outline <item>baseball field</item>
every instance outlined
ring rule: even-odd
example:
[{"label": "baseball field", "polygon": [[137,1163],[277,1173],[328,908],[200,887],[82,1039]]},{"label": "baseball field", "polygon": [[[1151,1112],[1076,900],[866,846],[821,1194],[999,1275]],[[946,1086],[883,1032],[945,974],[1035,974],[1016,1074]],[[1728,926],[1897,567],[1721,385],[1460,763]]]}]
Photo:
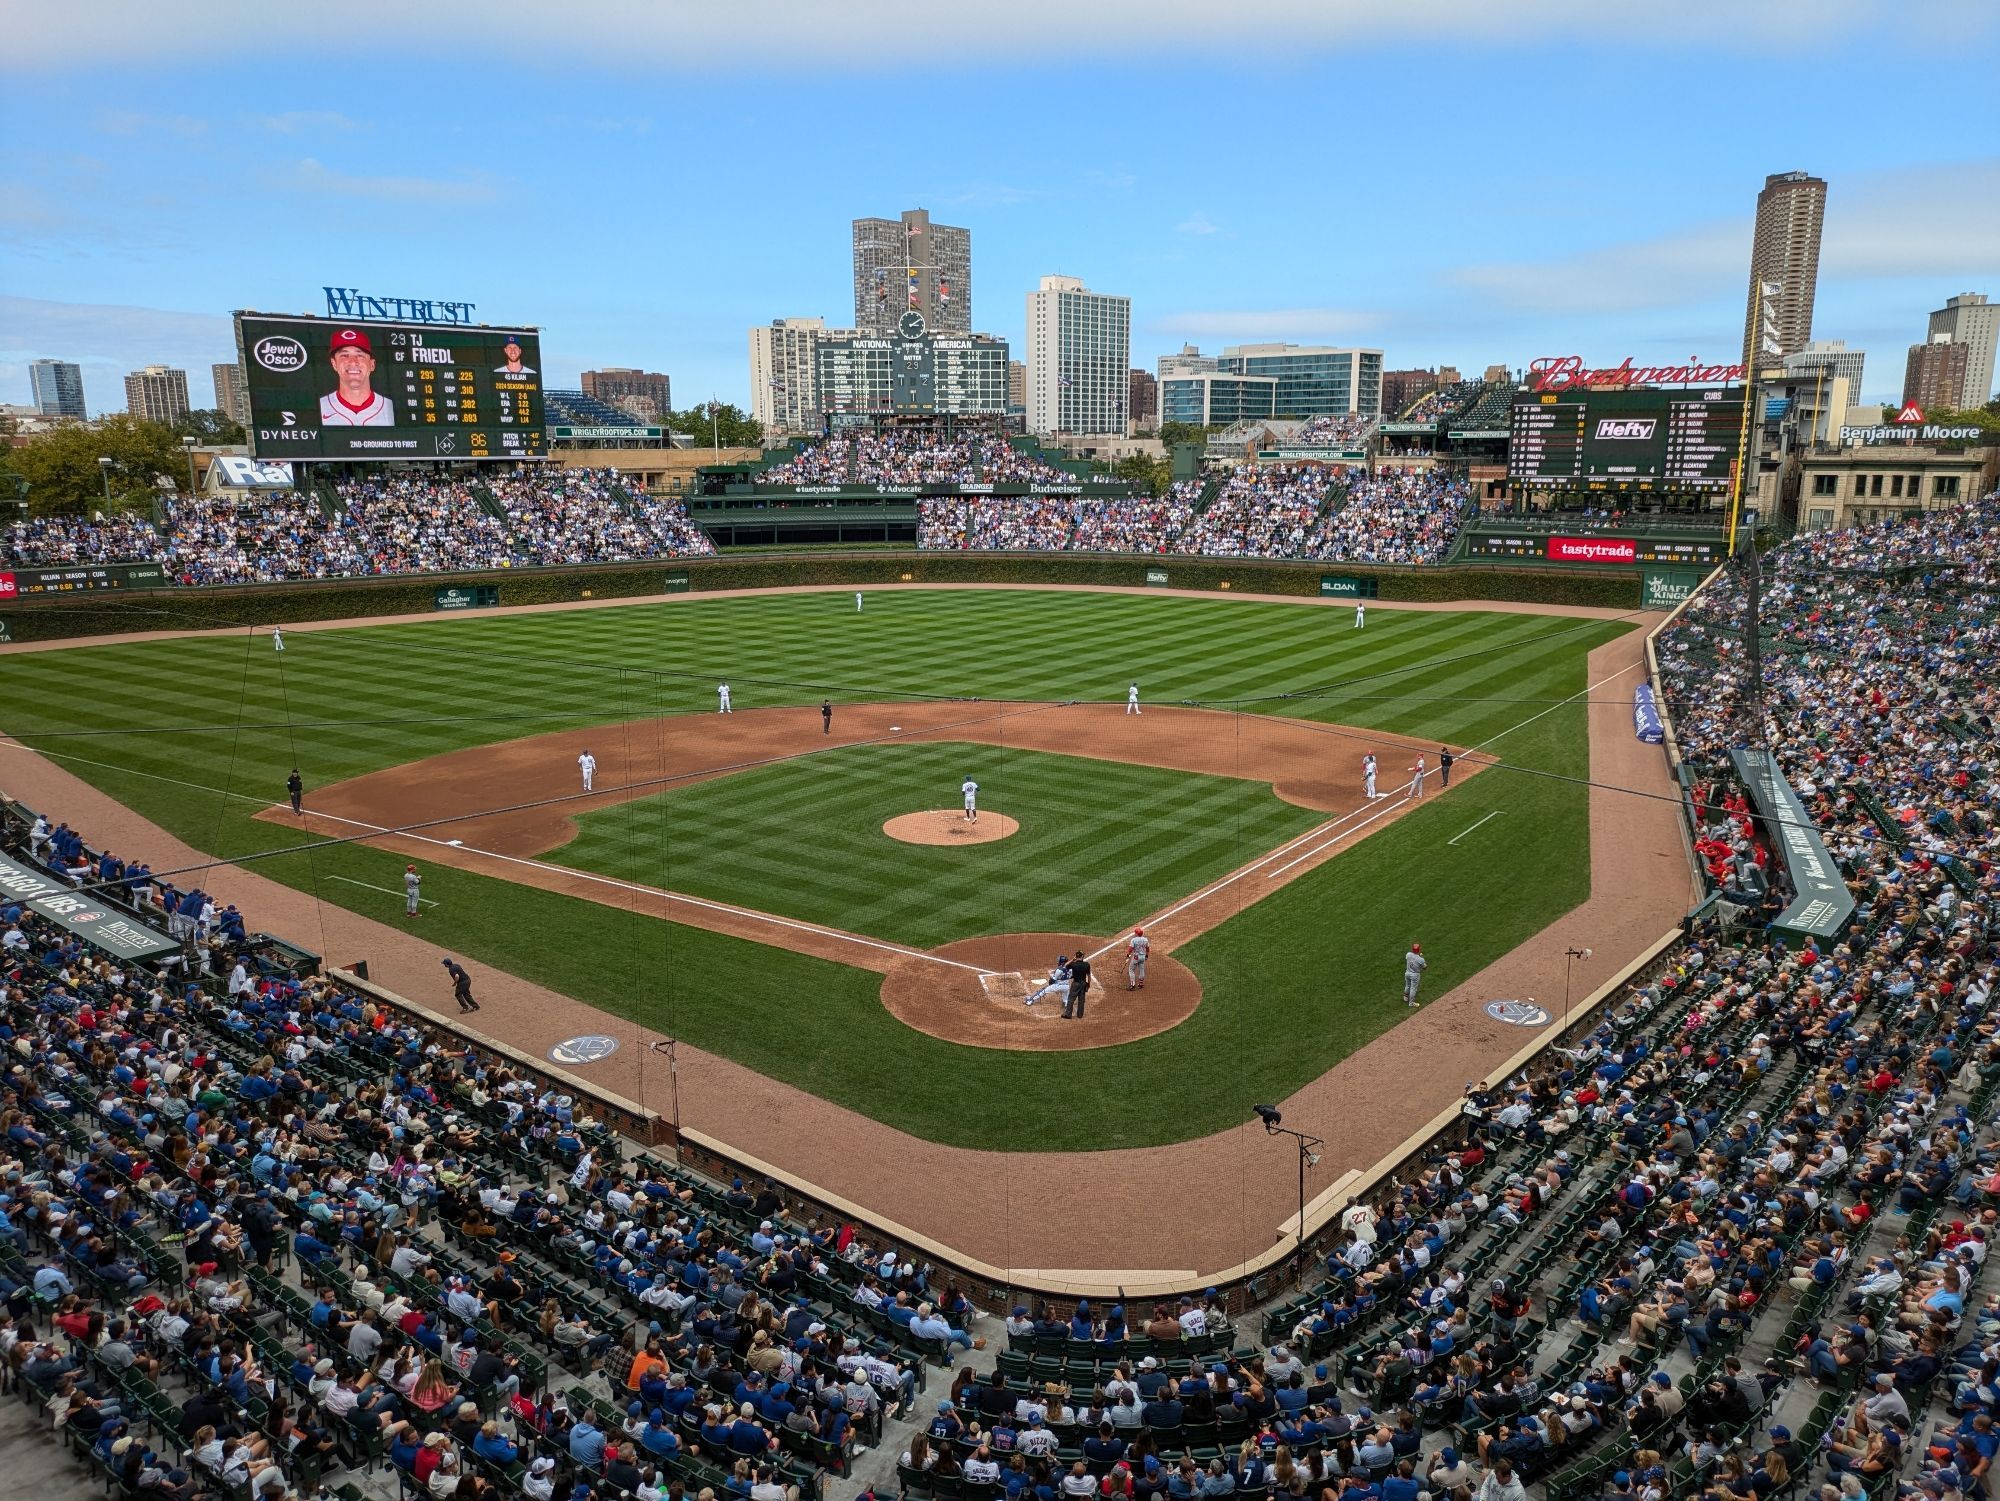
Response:
[{"label": "baseball field", "polygon": [[[1287,1096],[1402,1020],[1402,954],[1413,939],[1432,957],[1424,992],[1441,995],[1585,899],[1591,888],[1585,657],[1631,628],[1624,621],[1476,610],[1374,610],[1360,631],[1348,611],[1257,601],[1043,590],[880,591],[856,614],[850,592],[805,592],[288,632],[282,655],[263,631],[107,644],[0,656],[0,729],[201,851],[381,922],[403,924],[403,867],[422,872],[424,939],[935,1143],[1007,1151],[1073,1151],[1182,1142],[1243,1121],[1253,1101]],[[1019,1004],[1060,943],[1098,953],[1104,992],[1081,1024]],[[1019,832],[987,843],[905,842],[882,825],[907,813],[955,809],[964,779]],[[1158,985],[1126,993],[1115,945],[1137,922],[1153,924]],[[1408,765],[1447,744],[1461,758],[1450,787],[1403,799]],[[307,785],[305,818],[285,807],[285,778],[296,765]],[[1361,756],[1379,760],[1380,802],[1362,797]],[[575,761],[586,748],[601,767],[587,797]],[[1145,713],[1124,713],[1127,683],[1138,682]],[[737,713],[714,713],[725,680]],[[557,1036],[508,1039],[539,1052]]]}]

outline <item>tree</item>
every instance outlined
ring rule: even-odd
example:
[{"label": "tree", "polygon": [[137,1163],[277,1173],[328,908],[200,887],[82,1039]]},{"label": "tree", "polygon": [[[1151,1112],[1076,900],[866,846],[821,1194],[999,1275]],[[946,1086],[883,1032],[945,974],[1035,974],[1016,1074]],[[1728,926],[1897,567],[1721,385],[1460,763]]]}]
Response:
[{"label": "tree", "polygon": [[761,445],[763,434],[761,424],[749,417],[731,403],[709,403],[665,415],[664,424],[672,431],[690,436],[697,447],[718,443],[724,447],[755,447]]},{"label": "tree", "polygon": [[1214,429],[1200,424],[1176,422],[1163,423],[1156,436],[1170,451],[1176,444],[1191,443],[1204,446],[1208,434]]},{"label": "tree", "polygon": [[205,446],[243,444],[247,437],[244,428],[218,409],[198,409],[187,412],[173,427],[176,437],[193,437]]},{"label": "tree", "polygon": [[1131,485],[1135,491],[1157,497],[1165,492],[1171,481],[1171,465],[1167,460],[1154,458],[1142,453],[1134,453],[1116,462],[1112,467],[1113,476]]},{"label": "tree", "polygon": [[173,486],[186,484],[187,457],[173,428],[120,414],[105,418],[96,425],[66,424],[39,435],[11,453],[11,468],[30,484],[29,505],[33,514],[80,514],[105,507],[105,474],[98,460],[111,458],[110,485],[113,509],[148,510],[162,480]]}]

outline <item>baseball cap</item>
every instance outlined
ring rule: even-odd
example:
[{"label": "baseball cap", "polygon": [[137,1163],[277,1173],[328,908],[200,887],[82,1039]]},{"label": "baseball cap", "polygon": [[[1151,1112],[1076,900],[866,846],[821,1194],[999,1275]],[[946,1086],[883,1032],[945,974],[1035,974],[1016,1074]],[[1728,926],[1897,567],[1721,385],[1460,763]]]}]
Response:
[{"label": "baseball cap", "polygon": [[352,328],[343,328],[332,335],[329,352],[336,352],[342,349],[353,348],[372,353],[372,344],[365,332]]},{"label": "baseball cap", "polygon": [[519,348],[521,343],[519,336],[512,333],[508,333],[503,336],[503,347],[511,345]]}]

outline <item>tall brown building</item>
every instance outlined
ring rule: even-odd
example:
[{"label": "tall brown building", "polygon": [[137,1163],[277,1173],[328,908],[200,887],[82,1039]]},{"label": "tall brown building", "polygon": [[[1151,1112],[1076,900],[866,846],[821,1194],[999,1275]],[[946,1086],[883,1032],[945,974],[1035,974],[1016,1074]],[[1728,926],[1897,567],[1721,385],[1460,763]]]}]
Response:
[{"label": "tall brown building", "polygon": [[244,370],[238,362],[212,364],[212,377],[215,394],[215,406],[228,420],[247,428],[250,424],[250,407]]},{"label": "tall brown building", "polygon": [[1144,426],[1155,421],[1158,415],[1158,390],[1156,377],[1146,370],[1134,368],[1128,372],[1128,415],[1135,425]]},{"label": "tall brown building", "polygon": [[1973,351],[1970,345],[1953,341],[1947,336],[1940,336],[1928,342],[1909,346],[1902,397],[1904,406],[1914,402],[1926,412],[1955,408],[1960,404]]},{"label": "tall brown building", "polygon": [[1382,377],[1382,412],[1385,419],[1392,420],[1399,415],[1419,396],[1439,384],[1437,372],[1421,368],[1385,371]]},{"label": "tall brown building", "polygon": [[1027,398],[1027,368],[1025,362],[1017,361],[1008,361],[1008,405],[1010,409],[1025,410]]},{"label": "tall brown building", "polygon": [[[1817,272],[1827,187],[1826,181],[1801,171],[1768,175],[1758,199],[1749,281],[1743,349],[1745,366],[1769,368],[1782,365],[1783,357],[1801,351],[1811,339]],[[1759,322],[1774,326],[1777,347],[1759,349]],[[1760,319],[1759,284],[1775,284],[1769,310]]]},{"label": "tall brown building", "polygon": [[962,335],[971,334],[971,264],[970,233],[967,229],[934,223],[925,209],[904,210],[897,219],[863,218],[852,221],[853,276],[855,327],[866,332],[895,332],[907,311],[920,313],[929,332]]},{"label": "tall brown building", "polygon": [[671,411],[670,377],[664,373],[647,372],[632,368],[611,367],[582,372],[581,384],[584,394],[611,405],[620,405],[622,399],[635,398],[635,404],[643,407],[650,404],[652,417],[658,418]]}]

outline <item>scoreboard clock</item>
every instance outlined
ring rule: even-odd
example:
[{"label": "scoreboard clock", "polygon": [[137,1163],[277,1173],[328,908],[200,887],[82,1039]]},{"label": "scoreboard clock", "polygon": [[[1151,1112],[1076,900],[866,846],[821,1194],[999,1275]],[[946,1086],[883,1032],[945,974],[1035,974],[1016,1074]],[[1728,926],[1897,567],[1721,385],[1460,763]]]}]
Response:
[{"label": "scoreboard clock", "polygon": [[294,460],[419,459],[517,459],[545,454],[539,335],[533,330],[270,316],[240,311],[235,317],[238,358],[246,377],[252,453],[259,459]]}]

